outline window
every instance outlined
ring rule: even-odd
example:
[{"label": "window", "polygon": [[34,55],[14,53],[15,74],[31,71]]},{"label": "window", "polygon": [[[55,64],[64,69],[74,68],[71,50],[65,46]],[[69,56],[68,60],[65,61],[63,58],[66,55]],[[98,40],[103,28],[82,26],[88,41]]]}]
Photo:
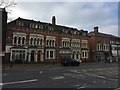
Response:
[{"label": "window", "polygon": [[84,57],[84,52],[82,52],[82,57]]},{"label": "window", "polygon": [[39,37],[37,40],[37,45],[39,45]]},{"label": "window", "polygon": [[49,51],[47,51],[47,58],[49,58]]},{"label": "window", "polygon": [[18,44],[21,44],[21,37],[19,37],[18,40]]},{"label": "window", "polygon": [[49,44],[50,42],[50,47],[52,44],[52,40],[50,40]]},{"label": "window", "polygon": [[87,58],[88,56],[88,52],[87,51],[83,51],[82,54],[82,58]]},{"label": "window", "polygon": [[64,41],[62,41],[62,47],[64,47]]},{"label": "window", "polygon": [[40,45],[44,44],[43,43],[43,39],[40,40]]},{"label": "window", "polygon": [[54,50],[47,50],[46,54],[46,58],[49,59],[55,59],[55,54]]},{"label": "window", "polygon": [[105,50],[105,46],[104,44],[103,50]]},{"label": "window", "polygon": [[76,59],[78,59],[78,55],[79,56],[77,52],[76,57]]},{"label": "window", "polygon": [[50,51],[50,58],[53,58],[53,51]]},{"label": "window", "polygon": [[72,56],[73,60],[74,58],[74,53]]},{"label": "window", "polygon": [[25,44],[25,37],[23,37],[22,40],[22,44]]},{"label": "window", "polygon": [[84,52],[84,57],[87,57],[87,52]]},{"label": "window", "polygon": [[17,37],[15,35],[14,40],[14,44],[18,43],[17,42]]},{"label": "window", "polygon": [[54,46],[54,40],[52,40],[52,46]]},{"label": "window", "polygon": [[23,26],[24,25],[23,22],[19,22],[18,24],[19,26]]},{"label": "window", "polygon": [[34,40],[34,45],[36,45],[36,37]]},{"label": "window", "polygon": [[49,44],[49,40],[47,40],[47,47]]},{"label": "window", "polygon": [[33,39],[32,37],[30,40],[30,44],[32,45]]}]

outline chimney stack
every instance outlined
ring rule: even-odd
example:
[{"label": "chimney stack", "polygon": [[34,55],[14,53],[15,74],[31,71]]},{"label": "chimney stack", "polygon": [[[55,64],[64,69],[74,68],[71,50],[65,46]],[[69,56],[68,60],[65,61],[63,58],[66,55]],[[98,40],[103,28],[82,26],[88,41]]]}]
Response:
[{"label": "chimney stack", "polygon": [[53,26],[56,25],[56,19],[54,15],[52,18],[52,24]]},{"label": "chimney stack", "polygon": [[98,33],[98,27],[94,27],[94,33]]}]

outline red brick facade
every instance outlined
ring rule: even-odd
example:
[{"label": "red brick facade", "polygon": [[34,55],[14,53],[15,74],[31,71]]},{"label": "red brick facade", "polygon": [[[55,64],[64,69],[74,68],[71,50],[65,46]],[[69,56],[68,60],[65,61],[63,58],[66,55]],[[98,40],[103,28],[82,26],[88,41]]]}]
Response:
[{"label": "red brick facade", "polygon": [[55,15],[52,19],[52,24],[38,21],[30,20],[19,18],[9,23],[8,24],[7,30],[6,45],[6,60],[11,61],[21,60],[27,62],[31,62],[42,63],[40,62],[49,63],[60,63],[62,58],[65,57],[70,57],[81,62],[88,62],[99,61],[103,61],[106,59],[111,57],[110,40],[111,42],[110,38],[113,37],[113,36],[99,32],[98,27],[94,27],[94,31],[89,33],[88,32],[83,30],[79,30],[75,28],[72,28],[64,26],[56,25],[56,20]]}]

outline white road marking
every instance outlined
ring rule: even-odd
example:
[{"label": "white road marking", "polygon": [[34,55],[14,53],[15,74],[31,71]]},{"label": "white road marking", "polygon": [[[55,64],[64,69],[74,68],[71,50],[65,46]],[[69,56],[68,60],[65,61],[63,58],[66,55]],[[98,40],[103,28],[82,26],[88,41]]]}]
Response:
[{"label": "white road marking", "polygon": [[81,86],[83,87],[79,87],[76,89],[86,88],[88,86]]},{"label": "white road marking", "polygon": [[23,83],[32,82],[39,81],[36,79],[32,79],[34,80],[28,80],[22,81],[10,82],[4,83],[0,83],[0,85],[4,85],[13,84],[18,84]]},{"label": "white road marking", "polygon": [[42,73],[42,71],[39,72]]},{"label": "white road marking", "polygon": [[0,83],[0,86],[4,85],[2,84],[4,83]]},{"label": "white road marking", "polygon": [[84,73],[85,74],[91,76],[100,78],[105,79],[116,81],[118,80],[116,79],[107,78],[105,77],[92,74]]},{"label": "white road marking", "polygon": [[120,88],[115,88],[117,89],[113,89],[116,90],[120,90]]},{"label": "white road marking", "polygon": [[53,78],[54,80],[57,79],[63,79],[65,77],[62,76],[57,77]]}]

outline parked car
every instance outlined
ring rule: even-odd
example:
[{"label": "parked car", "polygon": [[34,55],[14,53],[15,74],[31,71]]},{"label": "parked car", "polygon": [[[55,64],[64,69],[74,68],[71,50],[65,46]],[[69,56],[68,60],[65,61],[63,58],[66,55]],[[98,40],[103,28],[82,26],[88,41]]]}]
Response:
[{"label": "parked car", "polygon": [[61,61],[61,64],[64,66],[79,66],[80,65],[80,61],[74,60],[76,59],[69,58],[65,58],[67,57],[63,58]]}]

